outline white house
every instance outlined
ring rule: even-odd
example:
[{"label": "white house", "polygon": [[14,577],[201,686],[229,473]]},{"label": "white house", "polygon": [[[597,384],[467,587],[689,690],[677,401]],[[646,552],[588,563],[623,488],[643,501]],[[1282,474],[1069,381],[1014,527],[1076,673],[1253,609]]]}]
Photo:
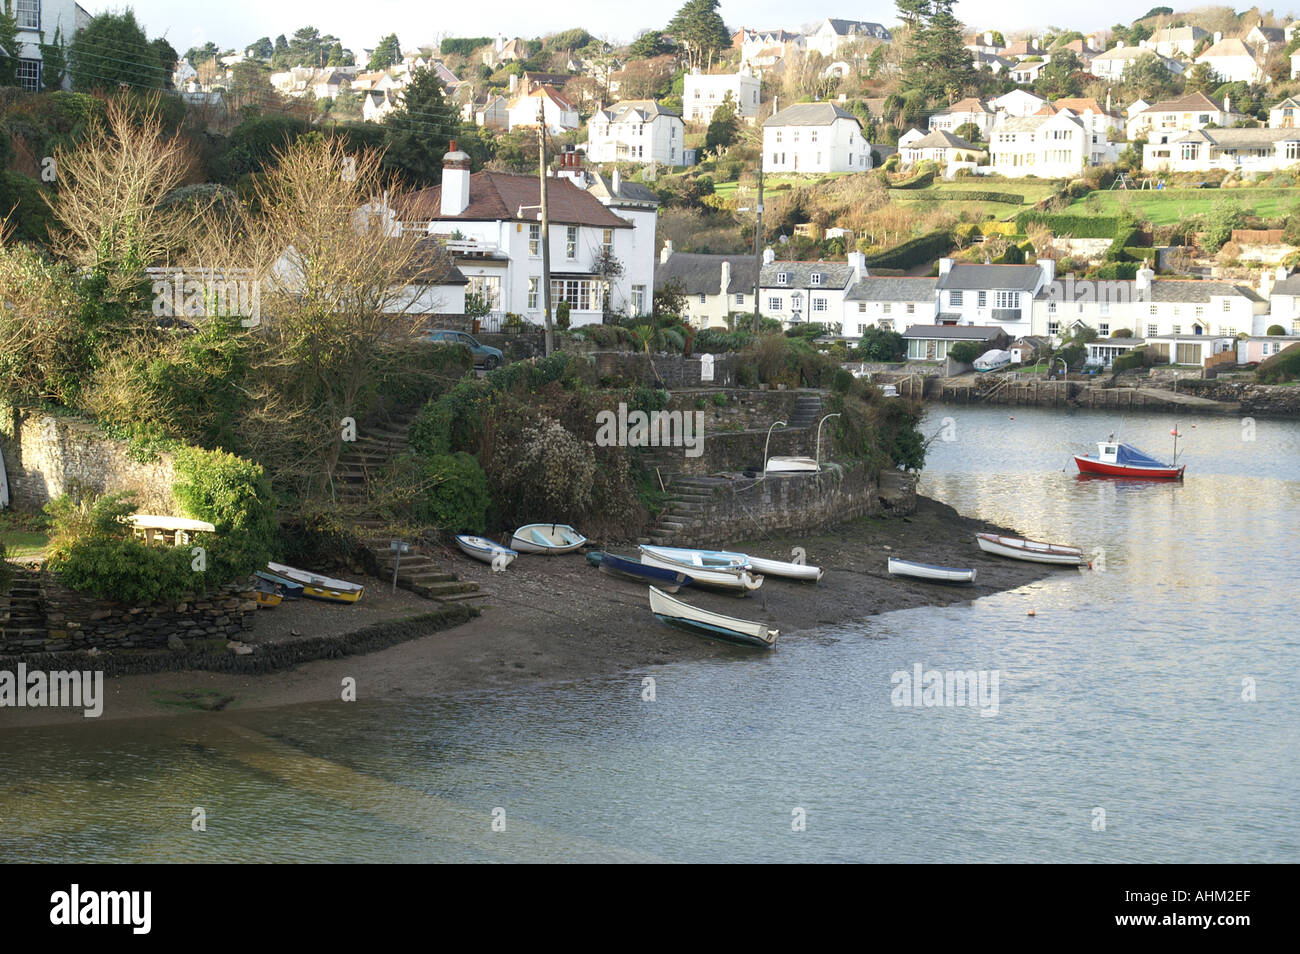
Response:
[{"label": "white house", "polygon": [[539,85],[511,101],[507,108],[508,128],[512,130],[519,127],[537,127],[540,106],[548,132],[555,135],[578,128],[580,124],[578,112],[575,106],[549,86]]},{"label": "white house", "polygon": [[[444,158],[441,185],[416,192],[402,208],[382,207],[387,229],[405,232],[414,230],[442,237],[469,283],[467,291],[484,297],[497,314],[513,312],[536,324],[544,322],[544,297],[542,293],[542,231],[539,216],[540,185],[537,177],[484,171],[471,175],[468,156],[453,145]],[[549,242],[552,309],[561,301],[569,302],[573,326],[601,322],[605,306],[631,314],[637,310],[631,288],[635,275],[646,285],[653,274],[653,236],[636,236],[637,226],[566,177],[548,178]],[[623,266],[616,274],[602,264],[612,259]]]},{"label": "white house", "polygon": [[1289,42],[1286,38],[1284,29],[1276,27],[1265,27],[1260,21],[1243,38],[1246,45],[1257,51],[1258,56],[1263,59],[1275,49],[1281,49]]},{"label": "white house", "polygon": [[753,311],[757,269],[754,255],[722,255],[674,252],[671,241],[666,241],[654,273],[654,290],[661,293],[671,287],[676,288],[683,296],[683,319],[697,328],[728,328],[727,316],[732,313]]},{"label": "white house", "polygon": [[1294,128],[1298,125],[1297,121],[1300,117],[1300,101],[1293,97],[1287,97],[1270,108],[1268,125],[1272,128]]},{"label": "white house", "polygon": [[[40,91],[43,87],[41,43],[53,43],[56,30],[65,45],[70,45],[77,32],[89,24],[91,17],[81,6],[72,0],[17,0],[10,9],[16,23],[17,56],[18,60],[17,86],[28,91]],[[70,79],[66,74],[63,81],[64,88],[70,88]]]},{"label": "white house", "polygon": [[852,285],[844,297],[841,331],[843,337],[861,337],[865,329],[875,327],[889,331],[898,331],[917,324],[934,324],[937,303],[936,288],[938,279],[926,277],[878,277],[866,275]]},{"label": "white house", "polygon": [[1184,65],[1177,60],[1137,46],[1127,46],[1120,42],[1115,48],[1099,54],[1092,61],[1091,72],[1099,78],[1115,81],[1122,80],[1124,72],[1128,65],[1144,56],[1155,56],[1159,61],[1171,74],[1181,76],[1185,71]]},{"label": "white house", "polygon": [[684,118],[692,122],[709,123],[712,119],[714,110],[724,102],[730,92],[738,116],[750,121],[757,116],[760,102],[761,80],[749,70],[723,74],[703,74],[696,69],[684,76],[683,108]]},{"label": "white house", "polygon": [[1143,151],[1143,168],[1150,171],[1195,172],[1218,169],[1269,172],[1295,166],[1300,160],[1300,128],[1235,128],[1221,129],[1205,128],[1170,138],[1167,142],[1149,142]]},{"label": "white house", "polygon": [[1056,178],[1075,177],[1088,165],[1092,151],[1091,135],[1080,120],[1069,110],[1063,110],[1053,115],[1039,115],[1021,118],[1005,118],[994,127],[989,141],[992,172],[1010,177],[1036,176],[1042,178]]},{"label": "white house", "polygon": [[1198,64],[1205,63],[1211,67],[1223,82],[1244,82],[1254,86],[1268,81],[1256,53],[1241,38],[1222,38],[1221,34],[1215,33],[1215,43],[1194,60]]},{"label": "white house", "polygon": [[962,342],[975,342],[984,351],[1007,344],[1009,339],[1002,328],[992,326],[960,325],[951,324],[935,325],[918,324],[908,327],[902,334],[907,346],[907,360],[928,361],[944,361],[950,348]]},{"label": "white house", "polygon": [[836,172],[863,172],[871,169],[871,148],[856,116],[831,103],[805,103],[785,108],[768,118],[763,125],[763,170],[768,173],[779,172],[827,173]]},{"label": "white house", "polygon": [[684,123],[680,115],[662,107],[652,100],[637,100],[616,103],[594,114],[588,124],[587,158],[593,162],[607,162],[626,161],[646,163],[651,162],[674,166],[683,164]]},{"label": "white house", "polygon": [[1011,68],[1009,74],[1012,81],[1020,84],[1029,85],[1036,81],[1051,60],[1045,58],[1037,60],[1027,60],[1021,61]]},{"label": "white house", "polygon": [[1284,268],[1279,267],[1276,283],[1271,286],[1269,299],[1270,305],[1269,313],[1263,327],[1252,328],[1252,333],[1257,334],[1266,331],[1268,326],[1274,324],[1280,325],[1294,335],[1300,335],[1300,272],[1287,276]]},{"label": "white house", "polygon": [[933,161],[944,167],[954,163],[976,163],[983,154],[983,149],[952,133],[942,130],[936,130],[918,139],[912,139],[905,145],[900,142],[900,151],[904,162],[910,164],[927,160]]},{"label": "white house", "polygon": [[803,34],[793,33],[783,30],[741,30],[742,36],[740,47],[740,64],[742,68],[748,67],[759,72],[768,71],[779,71],[784,60],[789,57],[798,57],[807,50],[807,39]]},{"label": "white house", "polygon": [[936,322],[942,324],[996,326],[1013,338],[1031,334],[1033,299],[1040,290],[1054,281],[1055,260],[1043,259],[1033,265],[988,265],[956,263],[951,258],[941,258],[939,262],[939,275],[936,288],[938,296]]},{"label": "white house", "polygon": [[1039,112],[1047,103],[1046,99],[1025,90],[1017,89],[990,100],[988,105],[994,113],[1003,114],[1014,117],[1023,117],[1033,115]]},{"label": "white house", "polygon": [[1196,26],[1166,27],[1155,31],[1149,39],[1141,41],[1140,46],[1158,53],[1160,56],[1169,58],[1178,57],[1190,58],[1201,39],[1209,35],[1208,31]]},{"label": "white house", "polygon": [[1131,110],[1126,125],[1126,134],[1129,141],[1162,137],[1167,141],[1172,134],[1204,128],[1209,125],[1226,127],[1243,118],[1241,114],[1231,111],[1230,99],[1225,98],[1224,103],[1218,103],[1202,92],[1195,92],[1178,98],[1162,101],[1135,112]]},{"label": "white house", "polygon": [[931,115],[928,122],[930,132],[938,130],[954,132],[969,124],[977,130],[980,138],[987,138],[996,120],[996,113],[977,98],[970,97],[959,101]]},{"label": "white house", "polygon": [[1088,165],[1098,165],[1115,161],[1121,150],[1121,144],[1110,140],[1123,138],[1124,123],[1119,115],[1102,106],[1095,98],[1075,97],[1058,99],[1039,111],[1046,116],[1068,110],[1083,124],[1088,140]]},{"label": "white house", "polygon": [[859,252],[849,252],[846,263],[777,261],[771,248],[764,251],[760,277],[761,313],[789,325],[808,322],[833,324],[841,321],[845,311],[845,302],[850,289],[866,275],[865,256]]},{"label": "white house", "polygon": [[646,186],[623,180],[617,167],[609,177],[582,167],[577,152],[564,153],[559,176],[568,178],[610,210],[633,226],[630,241],[623,242],[618,255],[618,263],[621,267],[620,283],[610,285],[610,308],[612,312],[637,316],[651,313],[656,265],[656,236],[659,201],[658,194]]},{"label": "white house", "polygon": [[817,51],[829,59],[835,59],[843,46],[865,38],[888,42],[892,39],[890,31],[878,23],[830,18],[824,18],[815,31],[806,34],[807,47],[809,51]]}]

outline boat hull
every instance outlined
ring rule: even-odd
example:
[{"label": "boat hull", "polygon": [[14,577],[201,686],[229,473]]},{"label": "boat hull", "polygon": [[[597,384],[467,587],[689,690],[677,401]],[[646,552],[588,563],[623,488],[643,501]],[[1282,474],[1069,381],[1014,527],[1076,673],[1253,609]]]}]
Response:
[{"label": "boat hull", "polygon": [[1081,474],[1136,479],[1182,480],[1185,466],[1153,467],[1127,465],[1100,461],[1092,457],[1075,454],[1074,459]]},{"label": "boat hull", "polygon": [[663,561],[669,561],[689,567],[699,567],[715,569],[743,569],[749,566],[750,558],[744,554],[727,551],[715,551],[692,548],[678,548],[653,545],[640,545],[639,552],[647,553]]},{"label": "boat hull", "polygon": [[969,584],[975,581],[977,573],[975,569],[954,568],[918,563],[890,557],[888,561],[888,572],[895,576],[903,576],[935,582],[954,584]]},{"label": "boat hull", "polygon": [[666,624],[708,637],[738,644],[763,648],[771,648],[780,632],[769,628],[764,624],[727,616],[699,608],[675,599],[651,585],[649,589],[650,607],[655,616]]},{"label": "boat hull", "polygon": [[988,533],[976,533],[978,546],[985,552],[1018,560],[1058,565],[1080,566],[1086,562],[1081,549],[1018,538],[1004,537]]},{"label": "boat hull", "polygon": [[269,563],[266,568],[273,574],[284,577],[302,586],[304,597],[330,602],[350,604],[356,603],[361,597],[364,591],[364,586],[323,576],[281,564]]},{"label": "boat hull", "polygon": [[747,568],[702,567],[667,559],[648,552],[643,547],[640,559],[642,564],[672,571],[677,571],[689,574],[695,586],[700,586],[721,589],[743,596],[749,591],[757,589],[762,585],[763,579],[761,575],[753,575]]},{"label": "boat hull", "polygon": [[674,593],[684,586],[690,586],[695,580],[682,570],[672,570],[648,564],[644,564],[618,555],[600,552],[588,555],[588,559],[604,573],[644,584],[651,583],[667,593]]},{"label": "boat hull", "polygon": [[568,525],[552,524],[529,524],[516,530],[511,541],[511,548],[521,553],[525,553],[555,555],[574,552],[587,543],[587,539]]},{"label": "boat hull", "polygon": [[284,599],[293,600],[302,598],[304,588],[302,584],[284,577],[265,571],[257,571],[255,575],[259,580],[273,587],[275,591],[281,594]]},{"label": "boat hull", "polygon": [[495,565],[499,555],[504,557],[503,569],[511,564],[518,556],[517,552],[485,538],[458,534],[455,538],[458,546],[467,556],[485,563]]},{"label": "boat hull", "polygon": [[750,556],[747,560],[752,571],[767,576],[774,576],[808,582],[818,582],[824,573],[821,568],[811,565],[772,560]]}]

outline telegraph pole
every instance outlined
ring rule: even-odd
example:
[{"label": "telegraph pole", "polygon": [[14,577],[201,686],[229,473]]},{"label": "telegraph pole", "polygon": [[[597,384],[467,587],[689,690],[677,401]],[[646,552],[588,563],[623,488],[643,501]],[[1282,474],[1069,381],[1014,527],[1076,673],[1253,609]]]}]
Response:
[{"label": "telegraph pole", "polygon": [[549,231],[548,187],[546,148],[546,133],[543,98],[539,98],[538,128],[539,150],[539,178],[542,260],[542,278],[545,327],[544,354],[550,357],[554,348],[550,271]]},{"label": "telegraph pole", "polygon": [[756,223],[755,246],[756,272],[754,299],[753,328],[754,333],[758,333],[760,329],[760,322],[761,270],[763,262],[762,220],[763,212],[763,180],[762,157],[760,153],[758,176],[758,199],[756,207],[757,217]]}]

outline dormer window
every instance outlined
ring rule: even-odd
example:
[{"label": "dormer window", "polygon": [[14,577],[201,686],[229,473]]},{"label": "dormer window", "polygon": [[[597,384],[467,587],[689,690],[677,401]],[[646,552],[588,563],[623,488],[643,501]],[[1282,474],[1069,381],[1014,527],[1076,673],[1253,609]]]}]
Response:
[{"label": "dormer window", "polygon": [[780,272],[777,276],[777,284],[783,286],[788,284],[788,273],[784,272]]},{"label": "dormer window", "polygon": [[822,277],[821,273],[817,273],[813,272],[810,277],[810,283],[813,285],[820,285]]}]

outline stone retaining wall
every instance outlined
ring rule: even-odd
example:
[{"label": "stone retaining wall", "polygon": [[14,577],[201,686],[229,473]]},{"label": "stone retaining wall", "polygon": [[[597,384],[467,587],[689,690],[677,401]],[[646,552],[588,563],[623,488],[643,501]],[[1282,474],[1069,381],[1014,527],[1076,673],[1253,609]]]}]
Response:
[{"label": "stone retaining wall", "polygon": [[1247,415],[1300,417],[1300,387],[1290,386],[1263,385],[1243,382],[1192,379],[1179,382],[1179,390],[1200,397],[1223,402],[1238,402],[1242,413]]},{"label": "stone retaining wall", "polygon": [[702,356],[694,355],[688,358],[678,354],[658,354],[652,355],[624,352],[601,351],[594,354],[598,372],[602,378],[620,379],[647,383],[660,382],[670,390],[713,386],[723,388],[733,387],[737,384],[735,373],[742,359],[741,355],[734,353],[712,355],[714,372],[712,381],[702,381]]}]

